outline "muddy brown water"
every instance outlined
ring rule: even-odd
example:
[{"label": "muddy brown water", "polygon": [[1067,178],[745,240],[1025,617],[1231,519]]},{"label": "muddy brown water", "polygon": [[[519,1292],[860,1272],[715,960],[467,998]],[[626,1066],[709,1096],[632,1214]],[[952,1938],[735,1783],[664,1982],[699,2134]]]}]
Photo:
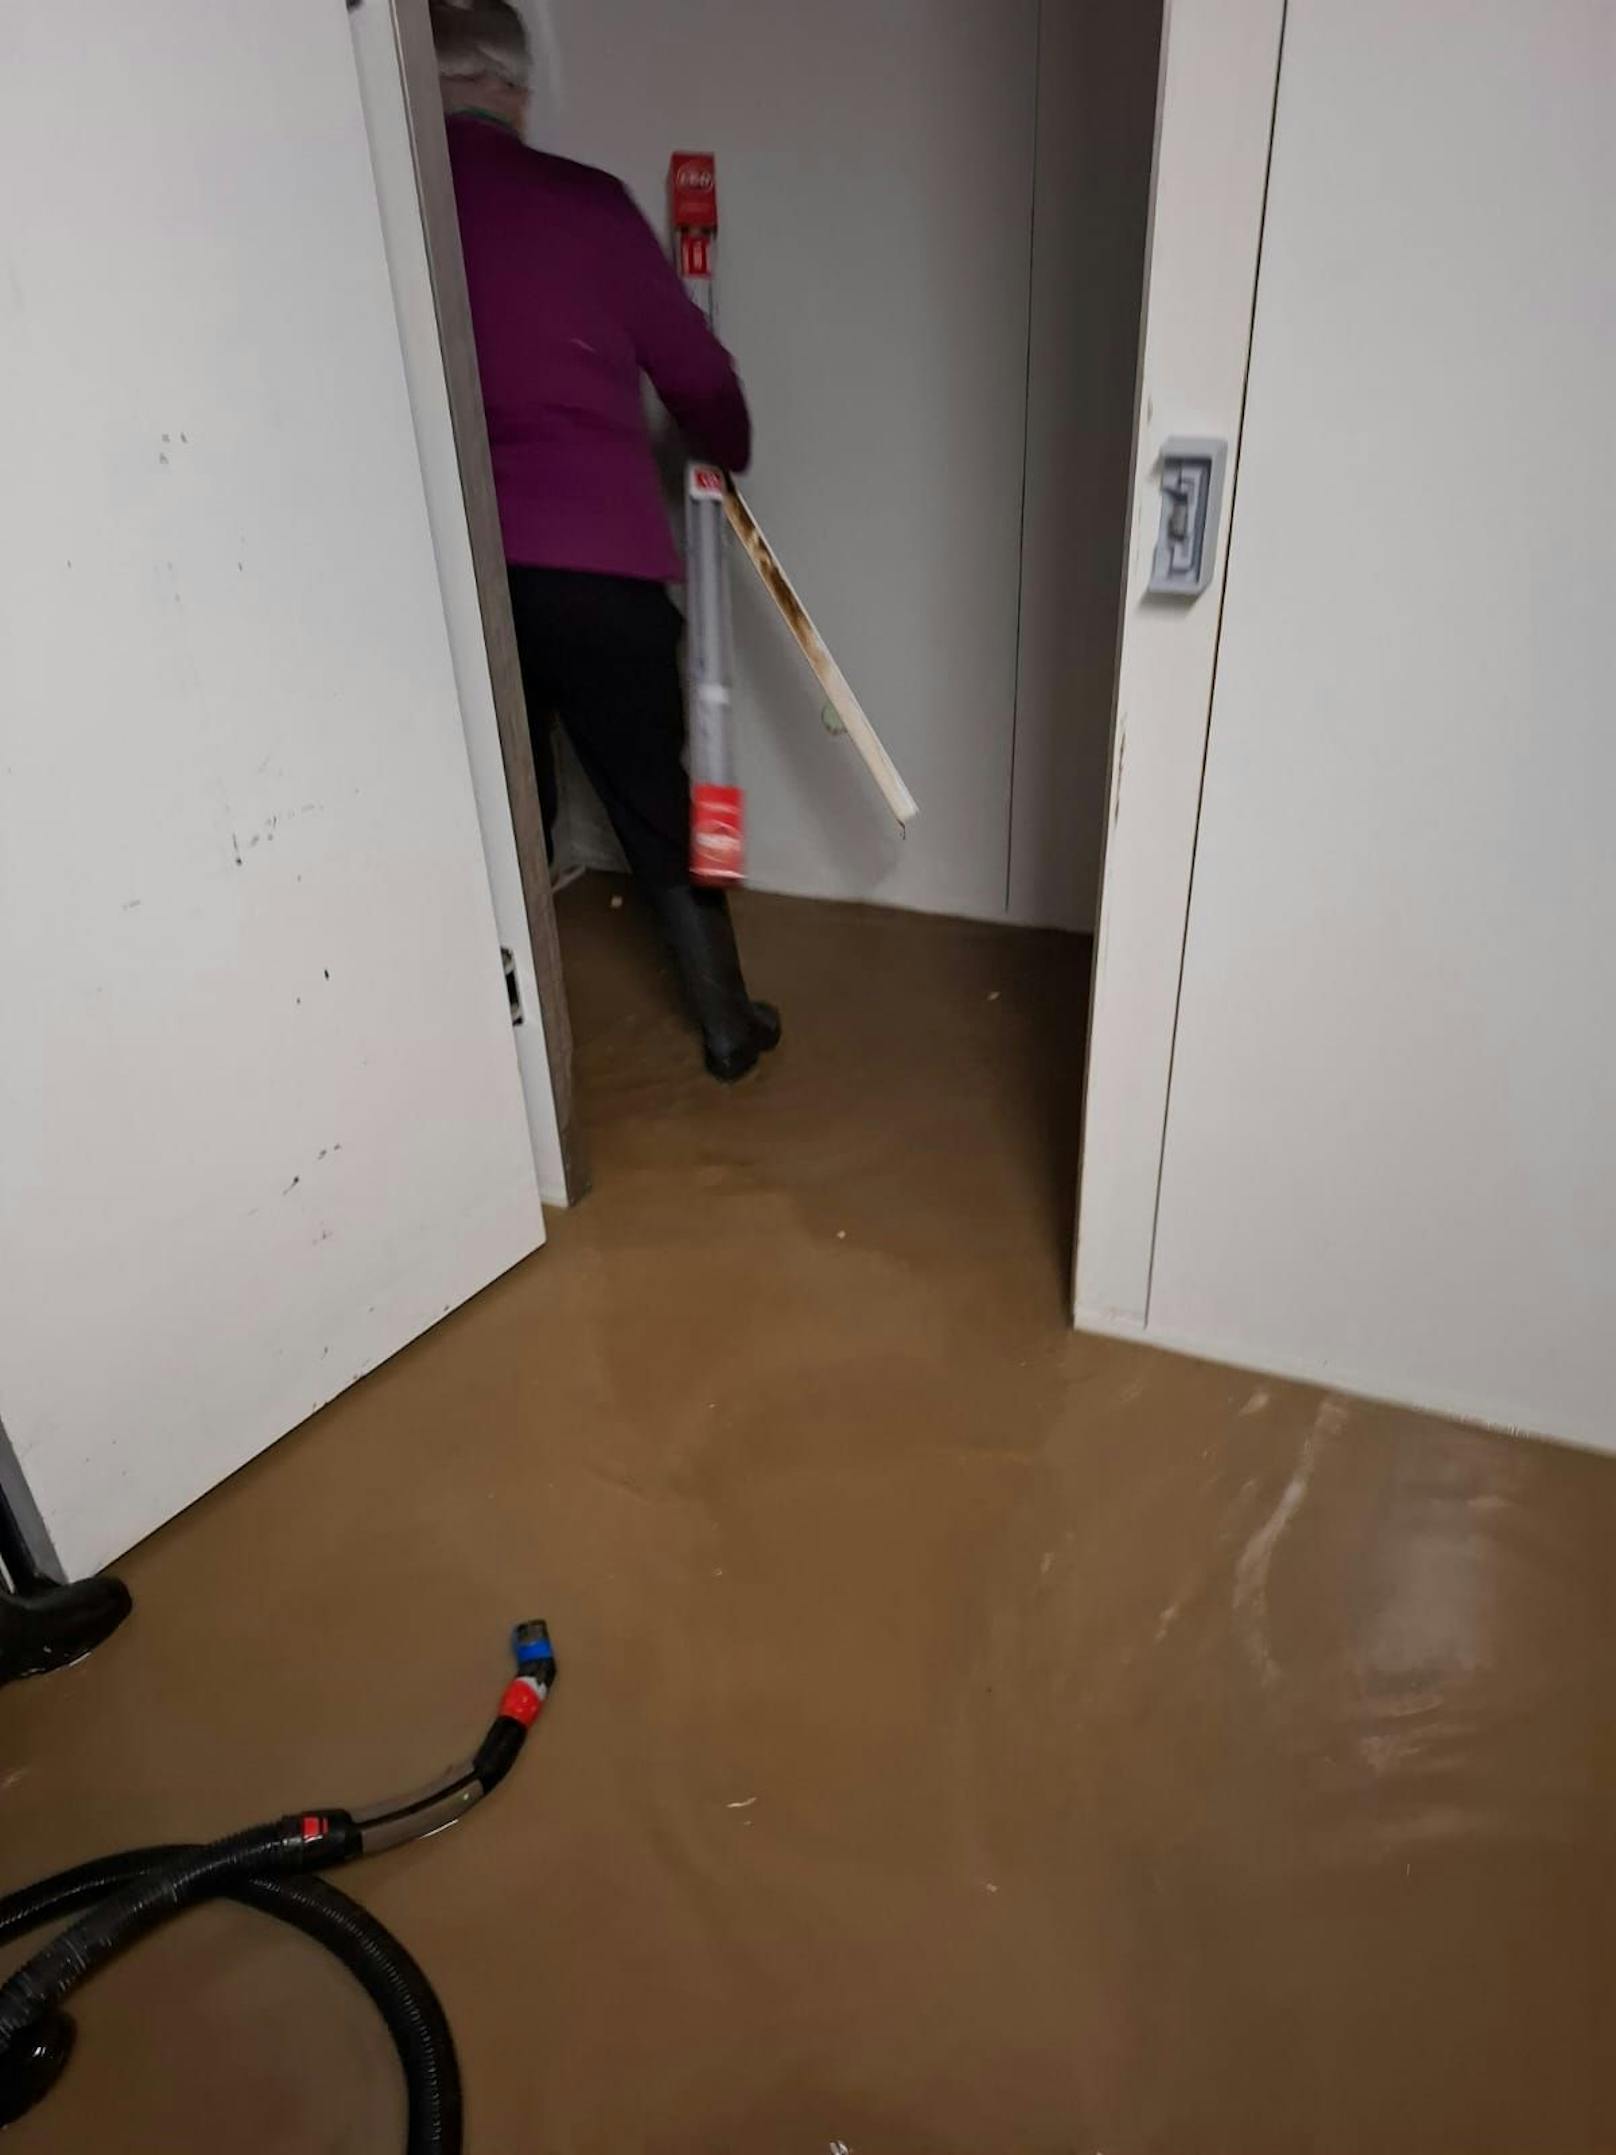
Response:
[{"label": "muddy brown water", "polygon": [[[1085,960],[1071,940],[758,898],[740,908],[755,985],[784,1004],[788,1042],[760,1078],[724,1094],[703,1077],[636,913],[592,878],[563,904],[595,1191],[548,1248],[132,1556],[137,1620],[94,1661],[0,1698],[0,1846],[12,1880],[125,1843],[210,1833],[305,1802],[361,1801],[417,1782],[476,1736],[501,1685],[511,1619],[547,1614],[564,1660],[558,1698],[510,1783],[455,1833],[345,1875],[433,1973],[459,2033],[472,2155],[1521,2155],[1590,2155],[1616,2146],[1611,2004],[1612,1469],[1603,1461],[1070,1334],[1062,1322]],[[51,2102],[7,2136],[19,2155],[95,2148],[351,2155],[401,2147],[401,2100],[385,2039],[341,1971],[248,1912],[207,1910],[142,1947],[82,1994],[80,2052]]]}]

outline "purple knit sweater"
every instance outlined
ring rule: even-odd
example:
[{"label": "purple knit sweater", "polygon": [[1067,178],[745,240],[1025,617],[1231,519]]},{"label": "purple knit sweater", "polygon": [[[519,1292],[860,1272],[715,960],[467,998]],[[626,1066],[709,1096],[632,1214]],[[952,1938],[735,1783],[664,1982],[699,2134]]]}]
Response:
[{"label": "purple knit sweater", "polygon": [[699,455],[733,470],[744,469],[750,450],[749,412],[732,362],[685,294],[652,230],[619,181],[599,170],[531,150],[499,125],[468,115],[448,120],[449,145],[506,556],[511,562],[668,580],[681,575],[642,405],[640,374],[645,373]]}]

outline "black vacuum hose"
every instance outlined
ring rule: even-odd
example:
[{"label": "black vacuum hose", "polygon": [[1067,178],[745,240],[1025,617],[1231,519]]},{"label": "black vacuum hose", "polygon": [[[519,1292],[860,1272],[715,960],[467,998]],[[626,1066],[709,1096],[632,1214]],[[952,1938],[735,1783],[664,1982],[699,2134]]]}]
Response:
[{"label": "black vacuum hose", "polygon": [[478,1752],[412,1798],[376,1805],[363,1812],[327,1811],[291,1816],[210,1844],[179,1845],[126,1852],[68,1870],[0,1898],[0,1943],[52,1919],[75,1918],[0,1988],[0,2125],[21,2115],[43,2097],[67,2063],[74,2035],[62,2003],[86,1975],[159,1922],[204,1898],[229,1897],[293,1924],[333,1952],[364,1986],[387,2025],[405,2074],[409,2115],[407,2155],[458,2155],[462,2145],[460,2081],[452,2033],[436,1994],[416,1962],[376,1919],[335,1889],[301,1874],[393,1846],[451,1824],[505,1777],[555,1681],[556,1666],[546,1627],[539,1622],[518,1627],[514,1640],[518,1671]]},{"label": "black vacuum hose", "polygon": [[[462,2146],[460,2076],[452,2032],[436,1992],[422,1968],[382,1923],[347,1895],[315,1876],[248,1876],[225,1887],[223,1896],[294,1926],[331,1952],[362,1985],[389,2031],[406,2084],[408,2117],[407,2155],[454,2155]],[[197,1852],[182,1846],[161,1846],[125,1852],[65,1871],[0,1899],[0,1945],[46,1922],[64,1919],[99,1902],[141,1874]]]}]

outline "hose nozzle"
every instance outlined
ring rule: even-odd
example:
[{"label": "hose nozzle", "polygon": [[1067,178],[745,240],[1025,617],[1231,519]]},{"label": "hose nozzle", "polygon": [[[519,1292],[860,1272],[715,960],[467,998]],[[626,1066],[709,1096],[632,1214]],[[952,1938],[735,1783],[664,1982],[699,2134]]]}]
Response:
[{"label": "hose nozzle", "polygon": [[512,1635],[512,1649],[519,1672],[542,1684],[546,1690],[553,1688],[557,1675],[557,1663],[547,1624],[544,1620],[532,1620],[516,1625]]}]

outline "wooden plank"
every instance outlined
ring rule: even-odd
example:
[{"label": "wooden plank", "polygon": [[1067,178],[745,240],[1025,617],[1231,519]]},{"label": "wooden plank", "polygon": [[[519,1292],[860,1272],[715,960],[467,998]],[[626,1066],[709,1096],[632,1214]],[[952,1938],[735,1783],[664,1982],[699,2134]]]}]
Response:
[{"label": "wooden plank", "polygon": [[869,770],[902,830],[918,813],[917,804],[746,503],[732,484],[725,502],[729,523],[786,623],[847,734]]}]

